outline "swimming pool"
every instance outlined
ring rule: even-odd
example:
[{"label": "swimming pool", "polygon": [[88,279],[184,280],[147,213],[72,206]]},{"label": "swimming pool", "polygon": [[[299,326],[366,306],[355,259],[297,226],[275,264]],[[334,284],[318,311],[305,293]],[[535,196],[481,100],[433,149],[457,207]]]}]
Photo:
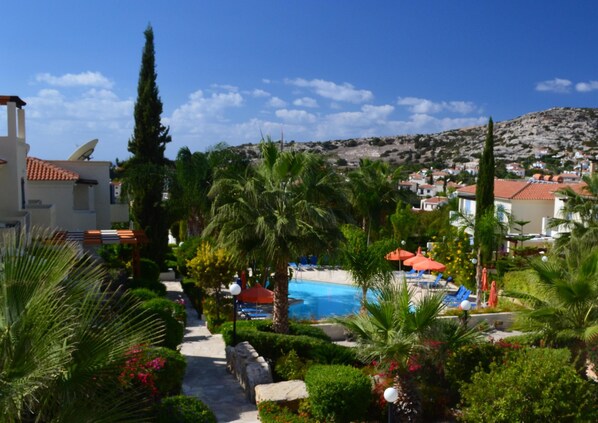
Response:
[{"label": "swimming pool", "polygon": [[[305,280],[291,280],[289,283],[289,297],[303,300],[303,302],[290,305],[289,310],[289,317],[297,319],[321,319],[334,316],[345,316],[359,311],[360,307],[361,293],[361,289],[355,286],[349,285],[343,285]],[[373,300],[375,295],[368,291],[368,299]]]}]

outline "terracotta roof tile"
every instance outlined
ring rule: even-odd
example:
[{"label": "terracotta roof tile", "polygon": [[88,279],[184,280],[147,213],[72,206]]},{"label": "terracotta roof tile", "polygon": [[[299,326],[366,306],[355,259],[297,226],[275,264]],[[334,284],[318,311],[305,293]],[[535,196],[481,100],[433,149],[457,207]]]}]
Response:
[{"label": "terracotta roof tile", "polygon": [[[494,191],[495,198],[507,199],[530,200],[550,200],[555,198],[555,192],[560,189],[570,186],[575,190],[579,184],[553,183],[544,183],[524,181],[497,180],[495,180]],[[459,193],[471,194],[475,194],[476,185],[469,185],[458,190]]]},{"label": "terracotta roof tile", "polygon": [[27,179],[33,181],[76,181],[80,179],[80,175],[75,172],[64,169],[49,162],[33,157],[27,157]]},{"label": "terracotta roof tile", "polygon": [[447,197],[435,196],[437,197],[433,197],[423,200],[425,203],[434,204],[446,202],[448,202],[448,198]]}]

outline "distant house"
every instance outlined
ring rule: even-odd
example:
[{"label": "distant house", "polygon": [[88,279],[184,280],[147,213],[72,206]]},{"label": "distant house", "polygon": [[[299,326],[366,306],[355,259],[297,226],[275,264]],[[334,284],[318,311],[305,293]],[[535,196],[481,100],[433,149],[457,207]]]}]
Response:
[{"label": "distant house", "polygon": [[506,165],[506,170],[511,173],[512,173],[521,178],[525,178],[525,169],[521,164],[517,163],[510,163]]},{"label": "distant house", "polygon": [[[559,234],[554,233],[547,227],[548,219],[555,217],[562,217],[562,211],[563,203],[558,201],[556,192],[565,187],[570,186],[576,190],[581,190],[583,184],[562,183],[531,179],[526,181],[516,180],[506,180],[496,179],[494,187],[495,208],[511,215],[514,219],[519,220],[530,221],[525,226],[525,232],[531,234],[554,236]],[[476,185],[470,185],[457,190],[459,201],[459,211],[465,215],[475,215],[476,206],[475,195]],[[502,220],[506,222],[506,213]],[[515,228],[511,228],[511,232],[515,233]]]},{"label": "distant house", "polygon": [[418,186],[417,191],[417,195],[421,197],[427,196],[432,197],[430,196],[435,196],[437,192],[437,187],[434,185],[426,184],[422,184]]},{"label": "distant house", "polygon": [[580,182],[581,178],[578,174],[572,173],[563,173],[556,176],[565,183],[576,183]]},{"label": "distant house", "polygon": [[420,209],[423,211],[431,211],[435,210],[443,205],[448,204],[449,199],[447,197],[435,196],[436,197],[426,198],[421,200],[420,205]]}]

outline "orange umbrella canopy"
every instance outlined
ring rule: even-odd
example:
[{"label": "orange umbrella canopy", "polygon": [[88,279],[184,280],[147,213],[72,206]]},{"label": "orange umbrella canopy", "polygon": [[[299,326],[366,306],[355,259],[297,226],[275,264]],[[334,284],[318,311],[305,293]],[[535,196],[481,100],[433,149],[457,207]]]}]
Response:
[{"label": "orange umbrella canopy", "polygon": [[406,259],[403,263],[405,265],[411,266],[421,259],[425,259],[426,257],[422,255],[421,251],[421,247],[419,247],[416,255],[410,258]]},{"label": "orange umbrella canopy", "polygon": [[397,249],[389,253],[385,256],[385,259],[391,261],[401,261],[415,256],[415,254],[408,251],[400,248],[397,248]]},{"label": "orange umbrella canopy", "polygon": [[416,270],[437,271],[441,272],[446,270],[446,266],[429,258],[424,258],[420,260],[413,264],[413,268]]},{"label": "orange umbrella canopy", "polygon": [[237,297],[239,301],[250,303],[263,304],[268,304],[273,303],[274,299],[274,292],[263,287],[258,283],[258,284],[248,289],[242,291]]},{"label": "orange umbrella canopy", "polygon": [[495,281],[492,281],[488,303],[488,306],[493,308],[497,306],[498,304],[498,294]]},{"label": "orange umbrella canopy", "polygon": [[482,286],[481,290],[485,292],[489,290],[487,278],[487,270],[484,266],[482,273],[482,278],[481,283],[482,281]]}]

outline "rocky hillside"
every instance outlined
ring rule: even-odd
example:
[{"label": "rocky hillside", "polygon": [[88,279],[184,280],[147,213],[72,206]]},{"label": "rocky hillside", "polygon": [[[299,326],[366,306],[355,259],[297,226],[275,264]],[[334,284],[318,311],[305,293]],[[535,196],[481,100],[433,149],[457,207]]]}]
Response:
[{"label": "rocky hillside", "polygon": [[[486,133],[486,126],[478,126],[453,130],[432,134],[402,135],[387,137],[380,137],[314,142],[290,142],[285,144],[286,148],[316,152],[328,156],[331,161],[341,165],[356,166],[361,158],[383,159],[394,164],[419,163],[441,168],[470,161],[480,156]],[[495,143],[495,158],[507,162],[525,160],[535,155],[559,157],[566,160],[583,153],[595,156],[598,154],[598,108],[553,108],[542,112],[530,113],[509,121],[496,122],[494,127]],[[234,149],[253,158],[258,157],[257,144],[245,144]]]}]

